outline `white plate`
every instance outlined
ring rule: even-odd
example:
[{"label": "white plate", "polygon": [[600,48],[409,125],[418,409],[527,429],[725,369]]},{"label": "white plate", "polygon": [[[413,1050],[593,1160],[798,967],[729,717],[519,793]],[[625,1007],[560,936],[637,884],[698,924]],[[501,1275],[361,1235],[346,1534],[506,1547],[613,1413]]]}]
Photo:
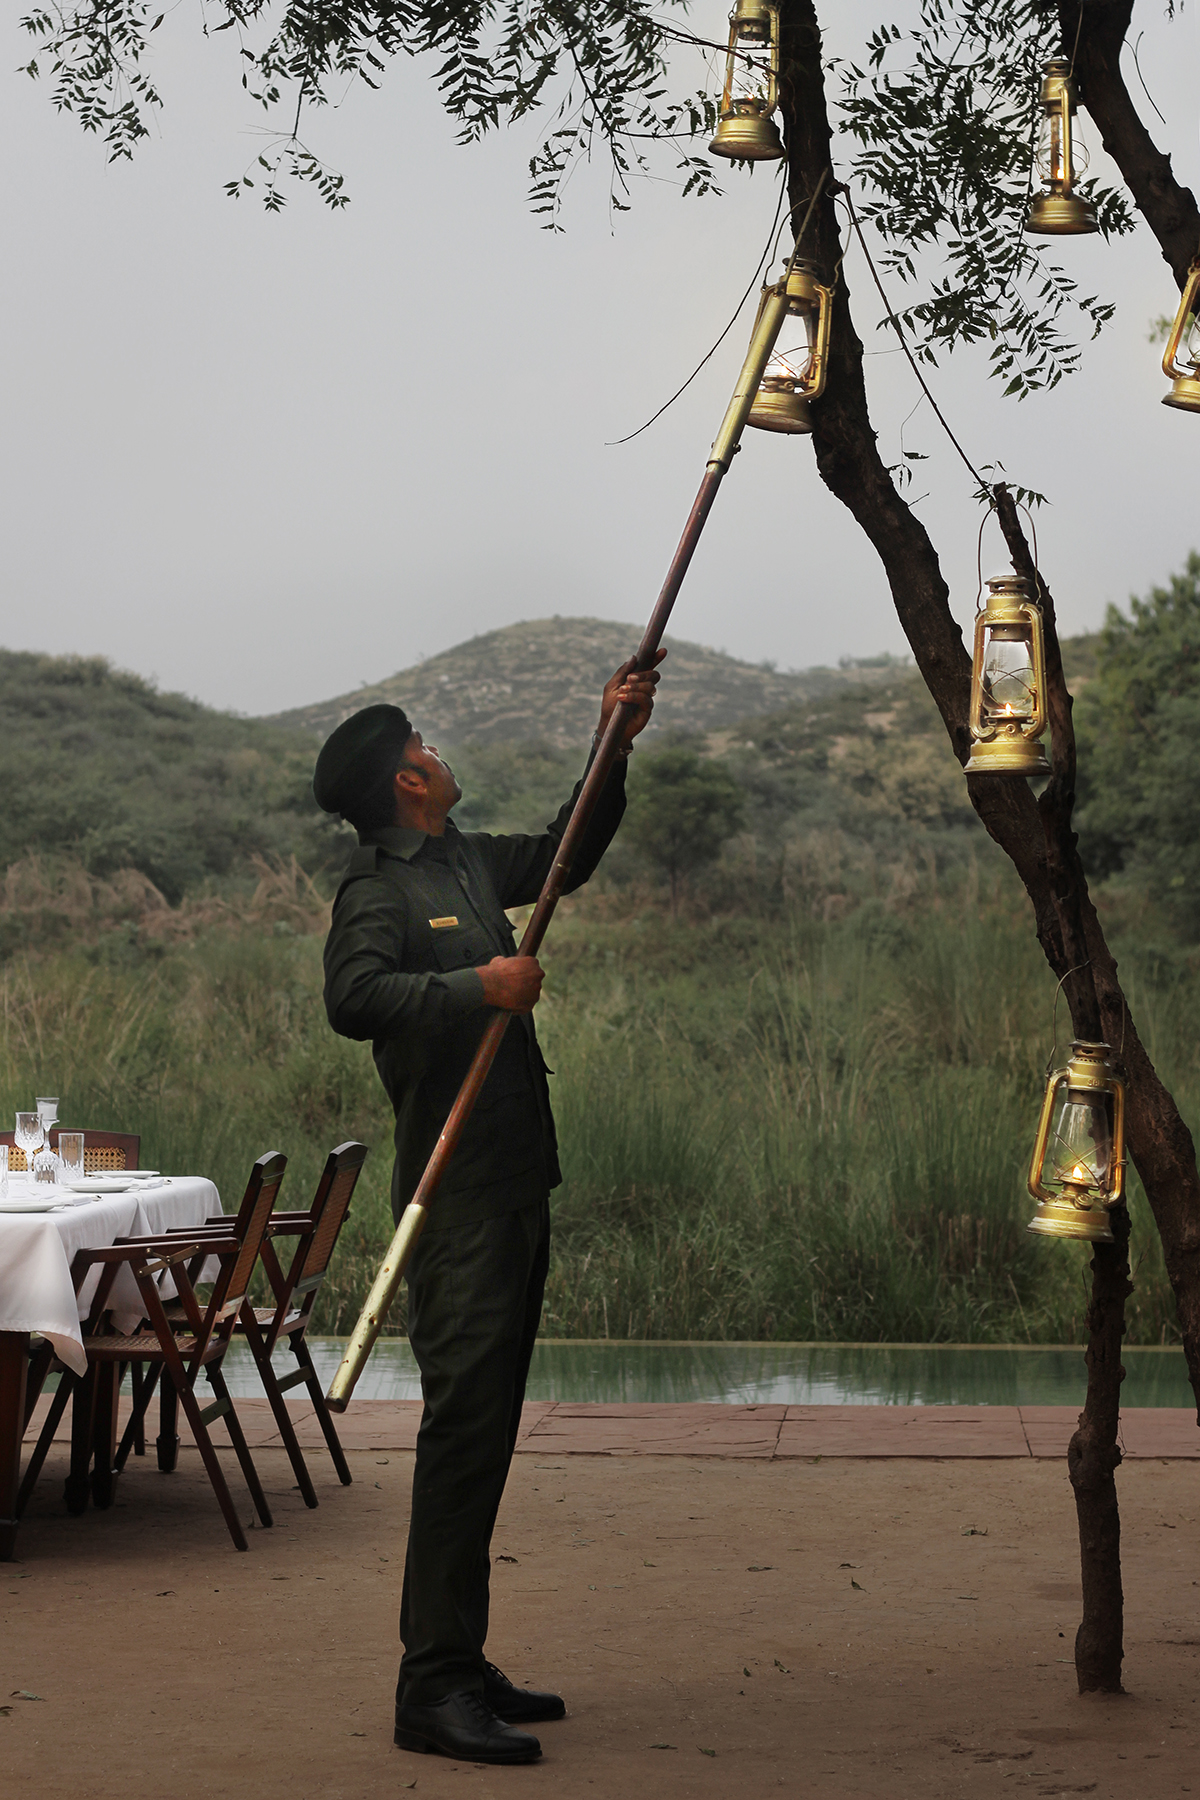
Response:
[{"label": "white plate", "polygon": [[64,1204],[64,1198],[61,1193],[52,1198],[37,1198],[33,1197],[0,1199],[0,1213],[39,1213],[49,1211]]},{"label": "white plate", "polygon": [[161,1172],[155,1169],[138,1169],[123,1171],[123,1178],[130,1181],[142,1180],[159,1176]]},{"label": "white plate", "polygon": [[102,1194],[123,1193],[129,1191],[132,1185],[126,1176],[120,1177],[87,1177],[60,1184],[73,1192],[91,1194]]}]

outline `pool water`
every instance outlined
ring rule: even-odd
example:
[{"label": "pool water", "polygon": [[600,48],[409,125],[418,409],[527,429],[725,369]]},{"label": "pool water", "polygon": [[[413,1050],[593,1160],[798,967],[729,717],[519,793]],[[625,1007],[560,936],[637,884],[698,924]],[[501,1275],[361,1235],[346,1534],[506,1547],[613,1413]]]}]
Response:
[{"label": "pool water", "polygon": [[[721,1343],[545,1342],[535,1346],[527,1398],[579,1402],[697,1402],[868,1405],[1082,1405],[1087,1390],[1083,1347]],[[1181,1349],[1126,1348],[1122,1404],[1127,1407],[1191,1407],[1195,1405]],[[420,1399],[419,1377],[407,1339],[379,1339],[354,1393],[361,1399]],[[234,1343],[223,1366],[234,1396],[261,1395],[261,1386],[246,1346]],[[314,1362],[326,1388],[340,1362],[346,1339],[309,1339]],[[296,1366],[285,1349],[276,1360],[282,1371]]]}]

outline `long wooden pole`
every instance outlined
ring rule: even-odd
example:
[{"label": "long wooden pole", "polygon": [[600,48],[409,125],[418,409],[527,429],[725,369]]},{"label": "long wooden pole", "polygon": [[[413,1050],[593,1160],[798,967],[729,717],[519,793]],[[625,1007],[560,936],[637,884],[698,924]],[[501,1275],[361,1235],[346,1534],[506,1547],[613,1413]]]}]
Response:
[{"label": "long wooden pole", "polygon": [[[416,1191],[406,1207],[326,1396],[331,1411],[344,1412],[395,1296],[442,1177],[474,1107],[512,1014],[498,1010],[489,1022]],[[743,367],[712,449],[699,490],[634,661],[636,671],[650,670],[721,481],[731,464],[788,307],[783,281],[766,293]],[[576,802],[556,856],[519,946],[518,956],[535,956],[564,889],[570,869],[618,752],[631,709],[620,703],[613,711]]]}]

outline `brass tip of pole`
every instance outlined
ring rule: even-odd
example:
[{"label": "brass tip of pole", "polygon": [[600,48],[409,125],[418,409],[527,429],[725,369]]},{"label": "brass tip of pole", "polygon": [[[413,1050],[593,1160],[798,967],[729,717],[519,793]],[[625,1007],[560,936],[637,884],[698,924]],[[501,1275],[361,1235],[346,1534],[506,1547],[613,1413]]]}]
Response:
[{"label": "brass tip of pole", "polygon": [[330,1391],[325,1397],[327,1408],[333,1413],[344,1414],[348,1408],[349,1400]]}]

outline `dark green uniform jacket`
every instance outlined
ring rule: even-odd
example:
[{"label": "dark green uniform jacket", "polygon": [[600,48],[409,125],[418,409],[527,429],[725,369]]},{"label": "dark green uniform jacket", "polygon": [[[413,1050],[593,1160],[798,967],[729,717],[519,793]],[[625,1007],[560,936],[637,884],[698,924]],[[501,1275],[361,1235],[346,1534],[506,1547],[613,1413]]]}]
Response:
[{"label": "dark green uniform jacket", "polygon": [[[463,833],[449,820],[443,838],[395,826],[362,837],[339,888],[325,950],[325,1002],[330,1024],[343,1037],[372,1040],[374,1060],[396,1115],[392,1204],[397,1218],[418,1182],[490,1016],[477,967],[516,952],[514,933],[503,909],[534,902],[548,874],[580,787],[542,835]],[[541,1200],[561,1180],[544,1063],[530,1014],[514,1016],[434,1201],[427,1230],[475,1221]],[[584,884],[617,830],[625,805],[623,760],[617,760],[574,862],[567,892]]]}]

